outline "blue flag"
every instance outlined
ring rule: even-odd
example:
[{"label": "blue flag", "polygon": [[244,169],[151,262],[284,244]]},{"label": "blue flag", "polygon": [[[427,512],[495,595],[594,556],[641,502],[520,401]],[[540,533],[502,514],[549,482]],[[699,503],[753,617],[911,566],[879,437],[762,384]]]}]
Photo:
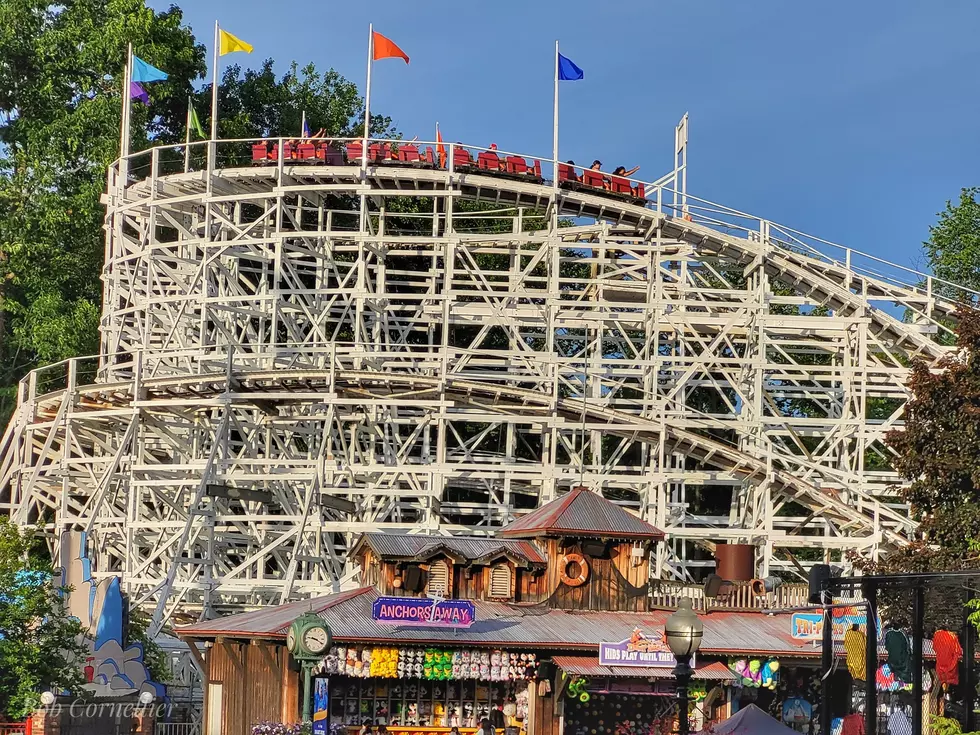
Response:
[{"label": "blue flag", "polygon": [[559,80],[580,80],[584,78],[584,71],[569,59],[560,53],[558,55],[558,76]]},{"label": "blue flag", "polygon": [[160,70],[148,63],[138,57],[133,56],[132,81],[136,83],[146,83],[167,80],[168,74]]},{"label": "blue flag", "polygon": [[304,118],[302,125],[302,137],[307,139],[311,137],[310,128],[307,121]]}]

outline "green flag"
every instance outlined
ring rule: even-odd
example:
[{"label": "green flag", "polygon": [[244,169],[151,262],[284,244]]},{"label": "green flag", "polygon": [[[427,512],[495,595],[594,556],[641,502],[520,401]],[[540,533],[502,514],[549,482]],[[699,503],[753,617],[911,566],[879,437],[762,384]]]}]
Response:
[{"label": "green flag", "polygon": [[189,123],[200,139],[207,139],[195,110],[192,104],[189,104]]}]

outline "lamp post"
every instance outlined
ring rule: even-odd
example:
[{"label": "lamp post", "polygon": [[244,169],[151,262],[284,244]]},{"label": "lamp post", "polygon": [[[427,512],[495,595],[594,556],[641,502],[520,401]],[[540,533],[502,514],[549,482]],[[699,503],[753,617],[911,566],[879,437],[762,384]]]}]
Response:
[{"label": "lamp post", "polygon": [[667,619],[665,630],[666,642],[677,662],[673,671],[677,687],[679,735],[689,735],[688,709],[689,705],[689,683],[692,672],[690,664],[691,656],[699,650],[703,634],[703,623],[693,610],[691,598],[682,598],[678,604],[678,610]]}]

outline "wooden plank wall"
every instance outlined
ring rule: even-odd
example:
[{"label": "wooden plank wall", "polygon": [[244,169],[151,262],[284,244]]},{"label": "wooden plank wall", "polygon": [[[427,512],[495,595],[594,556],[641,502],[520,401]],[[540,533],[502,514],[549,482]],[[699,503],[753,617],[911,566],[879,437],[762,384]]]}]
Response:
[{"label": "wooden plank wall", "polygon": [[[452,577],[452,597],[456,599],[489,600],[489,566],[475,566],[469,567],[453,564],[452,560],[446,559],[449,564]],[[545,574],[534,574],[531,570],[519,567],[508,561],[515,579],[514,586],[514,602],[539,602],[547,598],[550,592]],[[412,594],[393,586],[397,564],[393,562],[381,562],[378,567],[374,567],[362,577],[366,584],[375,585],[379,595],[399,597],[424,597],[424,592]],[[423,569],[429,568],[427,563],[421,565]]]},{"label": "wooden plank wall", "polygon": [[560,735],[560,698],[553,693],[542,697],[538,697],[536,685],[530,688],[527,735]]},{"label": "wooden plank wall", "polygon": [[551,599],[552,607],[575,610],[590,610],[643,612],[649,609],[648,595],[630,596],[621,579],[625,579],[631,586],[638,587],[648,584],[649,570],[648,556],[637,566],[633,566],[631,559],[631,543],[612,543],[606,558],[593,558],[583,554],[589,564],[590,572],[587,581],[579,587],[569,587],[561,582],[562,560],[567,553],[582,553],[578,543],[564,548],[558,539],[548,539],[548,555],[547,587],[555,591]]},{"label": "wooden plank wall", "polygon": [[[218,639],[208,653],[209,682],[222,684],[222,735],[249,735],[252,725],[266,721],[297,721],[299,717],[299,697],[298,674],[289,669],[287,652],[282,645],[254,641],[250,643]],[[285,719],[291,710],[294,714],[291,720]]]},{"label": "wooden plank wall", "polygon": [[[581,553],[581,547],[572,540],[546,539],[548,566],[544,573],[534,573],[530,570],[517,567],[508,562],[515,576],[515,602],[537,603],[550,600],[553,607],[576,610],[619,611],[642,612],[649,610],[649,597],[647,593],[635,596],[628,594],[624,579],[633,587],[643,587],[649,583],[649,548],[645,547],[641,563],[633,565],[631,551],[634,545],[629,542],[609,543],[607,553],[600,558],[586,557],[591,570],[587,582],[576,588],[566,586],[561,582],[562,560],[567,553]],[[489,566],[469,567],[454,564],[447,557],[452,577],[452,597],[458,599],[489,600]],[[395,596],[424,596],[422,592],[413,594],[393,586],[397,566],[395,562],[381,561],[379,565],[372,564],[372,556],[369,551],[365,556],[364,583],[375,585],[380,595]],[[424,569],[429,568],[426,563],[419,565]]]}]

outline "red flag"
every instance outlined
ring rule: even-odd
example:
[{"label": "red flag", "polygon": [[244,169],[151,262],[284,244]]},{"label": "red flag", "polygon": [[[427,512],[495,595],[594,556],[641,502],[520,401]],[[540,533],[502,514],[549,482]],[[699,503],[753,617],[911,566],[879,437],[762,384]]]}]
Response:
[{"label": "red flag", "polygon": [[444,168],[446,163],[447,153],[438,125],[436,131],[437,152],[439,161],[438,164],[440,168]]},{"label": "red flag", "polygon": [[410,57],[393,42],[378,32],[373,32],[373,59],[376,60],[395,57],[402,58],[408,65]]}]

